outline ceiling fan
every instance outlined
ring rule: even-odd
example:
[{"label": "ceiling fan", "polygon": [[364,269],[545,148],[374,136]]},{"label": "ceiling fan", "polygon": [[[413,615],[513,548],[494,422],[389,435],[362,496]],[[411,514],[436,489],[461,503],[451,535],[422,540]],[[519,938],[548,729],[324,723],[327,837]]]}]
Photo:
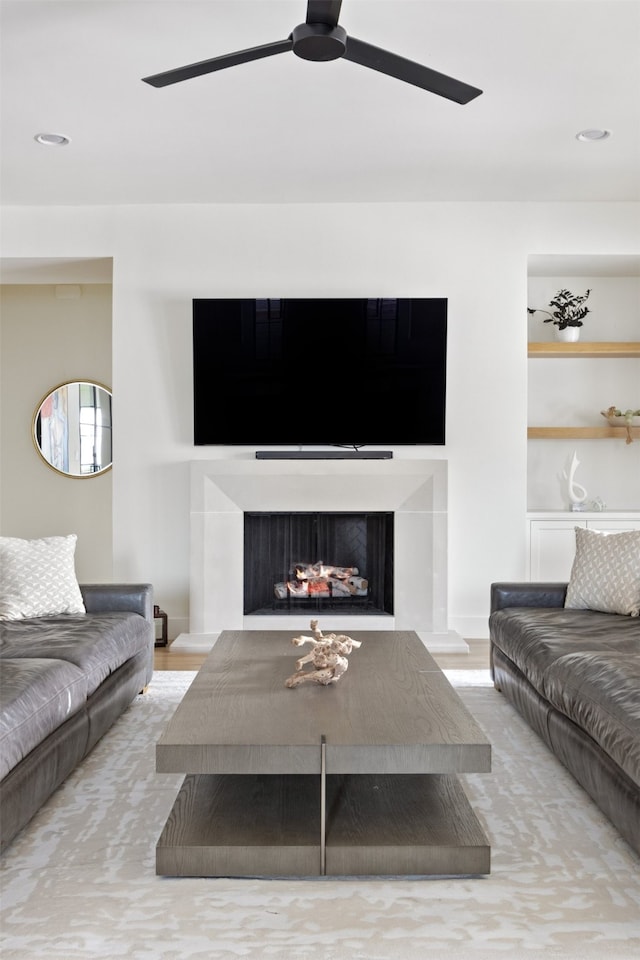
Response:
[{"label": "ceiling fan", "polygon": [[144,82],[156,87],[161,87],[237,65],[291,51],[303,59],[319,62],[342,58],[396,78],[458,103],[465,104],[481,94],[481,90],[417,63],[349,36],[338,23],[342,0],[308,0],[305,22],[295,27],[286,39],[197,62],[143,78]]}]

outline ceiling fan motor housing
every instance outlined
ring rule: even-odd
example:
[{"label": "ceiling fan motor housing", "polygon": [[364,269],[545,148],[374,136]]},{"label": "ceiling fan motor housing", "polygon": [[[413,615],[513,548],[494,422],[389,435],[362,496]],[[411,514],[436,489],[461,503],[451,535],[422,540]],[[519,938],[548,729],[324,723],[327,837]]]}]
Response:
[{"label": "ceiling fan motor housing", "polygon": [[304,59],[317,62],[334,60],[343,56],[346,50],[347,34],[345,30],[338,25],[333,27],[323,23],[304,23],[295,27],[290,36],[293,43],[293,52],[298,56]]}]

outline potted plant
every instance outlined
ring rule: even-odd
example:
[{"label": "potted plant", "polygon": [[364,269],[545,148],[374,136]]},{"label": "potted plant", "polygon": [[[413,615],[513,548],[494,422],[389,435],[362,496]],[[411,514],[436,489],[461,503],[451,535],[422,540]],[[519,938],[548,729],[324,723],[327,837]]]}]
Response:
[{"label": "potted plant", "polygon": [[567,289],[561,289],[549,302],[552,311],[535,308],[527,308],[527,312],[532,315],[539,312],[548,314],[543,323],[553,323],[556,327],[556,334],[559,340],[575,341],[579,339],[579,329],[583,324],[583,320],[590,311],[588,307],[584,305],[590,294],[591,290],[587,289],[585,293],[581,295],[575,294]]}]

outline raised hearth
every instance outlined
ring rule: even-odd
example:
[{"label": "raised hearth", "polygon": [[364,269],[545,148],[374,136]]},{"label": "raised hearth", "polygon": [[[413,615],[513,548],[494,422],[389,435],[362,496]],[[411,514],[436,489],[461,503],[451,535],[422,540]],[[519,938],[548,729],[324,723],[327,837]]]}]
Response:
[{"label": "raised hearth", "polygon": [[291,629],[292,633],[309,628],[308,613],[268,617],[243,615],[244,534],[244,511],[394,511],[394,588],[393,615],[369,616],[328,614],[320,619],[325,630],[415,630],[431,651],[468,651],[467,645],[457,633],[448,630],[447,588],[447,462],[443,460],[237,460],[194,461],[191,465],[191,521],[190,630],[172,642],[175,649],[202,651],[210,649],[222,629]]}]

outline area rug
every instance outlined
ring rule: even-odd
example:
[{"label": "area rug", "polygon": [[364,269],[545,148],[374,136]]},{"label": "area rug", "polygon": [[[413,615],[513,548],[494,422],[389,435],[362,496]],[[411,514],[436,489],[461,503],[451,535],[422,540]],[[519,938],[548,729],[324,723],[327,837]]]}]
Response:
[{"label": "area rug", "polygon": [[155,876],[155,845],[182,778],[154,773],[155,743],[195,674],[185,672],[156,672],[147,694],[137,698],[125,714],[19,836],[2,859],[2,917],[0,954],[4,960],[114,960],[121,957],[136,960],[407,960],[496,960],[629,960],[640,955],[640,861],[575,782],[490,683],[487,671],[449,671],[450,680],[493,744],[493,771],[463,777],[464,786],[492,844],[492,873],[485,878],[289,880],[160,878]]}]

